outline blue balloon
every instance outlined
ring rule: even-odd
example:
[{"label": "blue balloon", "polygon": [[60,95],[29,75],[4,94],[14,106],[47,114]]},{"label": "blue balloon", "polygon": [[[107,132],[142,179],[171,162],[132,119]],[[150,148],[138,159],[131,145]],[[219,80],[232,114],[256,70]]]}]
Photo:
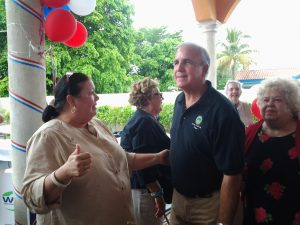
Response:
[{"label": "blue balloon", "polygon": [[68,5],[65,5],[59,8],[52,8],[45,5],[44,6],[44,19],[46,19],[46,18],[50,12],[51,12],[57,9],[62,9],[68,11],[70,11],[70,9]]}]

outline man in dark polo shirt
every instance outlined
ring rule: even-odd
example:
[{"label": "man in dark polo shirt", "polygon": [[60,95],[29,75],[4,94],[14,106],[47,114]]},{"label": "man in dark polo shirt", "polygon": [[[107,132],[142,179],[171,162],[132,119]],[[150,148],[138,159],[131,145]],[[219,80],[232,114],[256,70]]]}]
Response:
[{"label": "man in dark polo shirt", "polygon": [[174,78],[177,84],[183,91],[176,99],[171,133],[171,150],[170,157],[174,189],[171,216],[171,225],[189,225],[193,224],[202,225],[212,225],[221,224],[232,225],[239,195],[243,165],[244,126],[240,120],[237,112],[228,99],[214,89],[206,78],[210,62],[209,55],[205,49],[192,43],[185,43],[178,47],[174,63]]}]

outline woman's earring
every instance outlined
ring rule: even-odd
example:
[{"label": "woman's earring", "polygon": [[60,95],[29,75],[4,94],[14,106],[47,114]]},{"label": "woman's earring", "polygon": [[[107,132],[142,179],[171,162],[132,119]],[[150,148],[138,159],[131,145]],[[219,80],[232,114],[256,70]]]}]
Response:
[{"label": "woman's earring", "polygon": [[74,107],[76,106],[72,107],[71,112],[73,115],[76,111],[76,107]]}]

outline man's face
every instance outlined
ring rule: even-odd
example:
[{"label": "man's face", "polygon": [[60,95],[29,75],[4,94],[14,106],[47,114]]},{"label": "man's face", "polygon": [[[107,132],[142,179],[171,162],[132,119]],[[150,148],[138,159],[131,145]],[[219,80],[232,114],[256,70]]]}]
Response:
[{"label": "man's face", "polygon": [[174,79],[176,82],[177,86],[185,91],[192,89],[196,87],[201,87],[205,80],[206,73],[207,69],[207,65],[202,65],[201,62],[202,62],[201,58],[193,48],[189,46],[184,46],[180,48],[177,51],[174,62]]},{"label": "man's face", "polygon": [[238,104],[239,102],[239,98],[242,92],[238,84],[234,83],[229,83],[227,89],[226,94],[227,96],[233,104]]}]

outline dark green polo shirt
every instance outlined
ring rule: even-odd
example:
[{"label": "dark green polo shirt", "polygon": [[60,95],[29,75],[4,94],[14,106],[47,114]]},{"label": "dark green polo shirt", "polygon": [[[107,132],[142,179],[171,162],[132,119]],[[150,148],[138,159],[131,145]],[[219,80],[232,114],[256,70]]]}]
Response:
[{"label": "dark green polo shirt", "polygon": [[171,166],[173,178],[173,184],[177,191],[183,195],[192,197],[197,196],[204,196],[220,189],[223,174],[229,175],[233,175],[241,173],[243,166],[244,128],[244,126],[240,119],[238,114],[228,99],[212,87],[210,81],[205,81],[208,88],[202,97],[192,106],[186,109],[185,104],[184,92],[177,97],[175,104],[171,134]]}]

